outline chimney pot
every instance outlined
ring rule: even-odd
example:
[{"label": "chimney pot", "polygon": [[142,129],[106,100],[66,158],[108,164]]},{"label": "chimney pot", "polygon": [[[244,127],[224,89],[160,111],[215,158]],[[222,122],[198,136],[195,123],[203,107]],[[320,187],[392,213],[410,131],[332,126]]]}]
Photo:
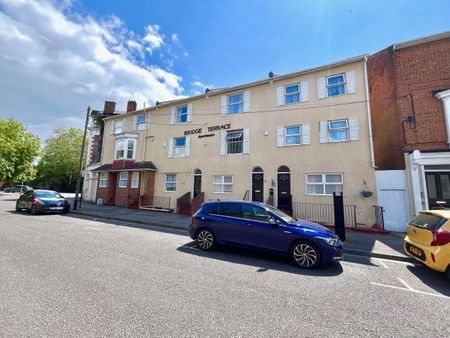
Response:
[{"label": "chimney pot", "polygon": [[128,113],[129,112],[136,111],[137,105],[136,101],[130,100],[127,104],[127,108],[126,112]]},{"label": "chimney pot", "polygon": [[107,114],[113,114],[115,112],[116,108],[116,103],[113,101],[105,101],[104,108],[104,113]]}]

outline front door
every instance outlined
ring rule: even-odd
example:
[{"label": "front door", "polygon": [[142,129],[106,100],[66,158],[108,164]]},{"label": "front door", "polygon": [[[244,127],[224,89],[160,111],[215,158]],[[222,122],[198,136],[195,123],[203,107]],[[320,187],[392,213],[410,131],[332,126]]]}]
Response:
[{"label": "front door", "polygon": [[202,171],[200,169],[196,169],[194,172],[193,181],[193,187],[192,198],[196,198],[201,192],[201,191]]},{"label": "front door", "polygon": [[263,192],[264,180],[264,174],[261,172],[253,172],[252,175],[252,201],[261,202],[265,201],[264,200]]},{"label": "front door", "polygon": [[292,212],[292,198],[291,193],[290,176],[290,172],[278,172],[278,201],[277,208],[289,214],[293,213]]},{"label": "front door", "polygon": [[427,189],[429,209],[446,208],[450,208],[450,172],[425,172],[426,177]]}]

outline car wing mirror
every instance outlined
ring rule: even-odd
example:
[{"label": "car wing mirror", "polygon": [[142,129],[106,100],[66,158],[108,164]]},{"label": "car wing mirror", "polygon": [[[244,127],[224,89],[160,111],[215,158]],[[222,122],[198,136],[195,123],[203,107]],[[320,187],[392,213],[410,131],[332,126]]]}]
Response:
[{"label": "car wing mirror", "polygon": [[271,217],[268,219],[268,223],[274,227],[276,227],[280,224],[278,220],[275,218]]}]

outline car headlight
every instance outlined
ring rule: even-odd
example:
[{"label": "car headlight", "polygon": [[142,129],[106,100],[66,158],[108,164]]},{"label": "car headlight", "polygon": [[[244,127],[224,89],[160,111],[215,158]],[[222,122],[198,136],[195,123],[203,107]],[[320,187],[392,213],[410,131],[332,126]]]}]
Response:
[{"label": "car headlight", "polygon": [[315,238],[320,239],[324,241],[329,245],[331,246],[335,246],[338,242],[338,239],[324,237],[320,237],[319,235],[319,237],[315,237]]}]

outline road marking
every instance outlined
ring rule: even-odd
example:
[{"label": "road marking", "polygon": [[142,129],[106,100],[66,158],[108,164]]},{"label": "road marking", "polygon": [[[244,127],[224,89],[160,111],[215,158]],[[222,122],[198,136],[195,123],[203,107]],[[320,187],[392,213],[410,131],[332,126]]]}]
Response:
[{"label": "road marking", "polygon": [[370,282],[370,284],[384,287],[396,289],[405,291],[412,292],[419,294],[444,298],[446,299],[450,299],[450,297],[440,294],[436,294],[412,289],[389,285],[374,282]]},{"label": "road marking", "polygon": [[410,286],[405,282],[405,281],[398,277],[397,278],[402,284],[406,286],[406,288],[410,289],[411,290],[415,290]]},{"label": "road marking", "polygon": [[382,262],[384,261],[380,259],[377,259],[380,264],[386,269],[390,269],[389,268],[386,264],[387,263]]}]

